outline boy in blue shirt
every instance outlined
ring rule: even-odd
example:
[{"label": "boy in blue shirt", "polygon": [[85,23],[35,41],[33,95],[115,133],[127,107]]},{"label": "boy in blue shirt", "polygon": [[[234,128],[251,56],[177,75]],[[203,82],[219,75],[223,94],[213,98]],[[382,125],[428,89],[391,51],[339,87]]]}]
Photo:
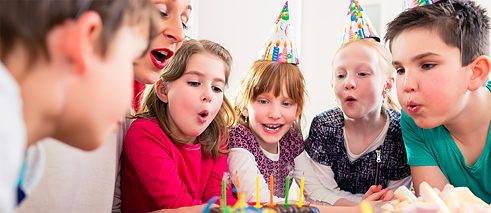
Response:
[{"label": "boy in blue shirt", "polygon": [[[414,184],[417,186],[424,181],[441,190],[447,183],[457,186],[465,186],[487,203],[491,203],[491,133],[490,129],[491,113],[491,85],[488,81],[491,64],[489,57],[489,20],[484,9],[472,1],[454,0],[440,2],[436,4],[414,8],[402,13],[388,25],[388,31],[384,39],[388,42],[393,55],[393,64],[398,74],[396,80],[398,98],[403,110],[401,121],[401,126]],[[419,195],[418,187],[414,188]]]}]

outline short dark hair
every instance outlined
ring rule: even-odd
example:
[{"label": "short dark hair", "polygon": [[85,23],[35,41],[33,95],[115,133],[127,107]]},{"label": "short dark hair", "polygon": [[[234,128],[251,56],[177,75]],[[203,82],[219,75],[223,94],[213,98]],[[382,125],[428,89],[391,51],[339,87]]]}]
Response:
[{"label": "short dark hair", "polygon": [[485,9],[470,0],[444,0],[435,4],[422,6],[410,9],[402,13],[387,25],[388,27],[385,37],[385,41],[389,42],[389,46],[392,51],[392,41],[404,31],[416,28],[423,28],[436,31],[445,44],[459,48],[461,55],[462,66],[466,66],[479,56],[489,54],[489,18]]},{"label": "short dark hair", "polygon": [[156,10],[152,3],[148,0],[0,0],[0,59],[3,61],[13,48],[15,44],[19,43],[29,48],[29,60],[34,62],[40,55],[50,59],[45,42],[47,33],[56,26],[69,19],[76,19],[83,13],[90,10],[98,13],[101,17],[103,25],[103,30],[100,40],[100,54],[104,56],[111,39],[118,29],[126,22],[133,24],[138,24],[145,19],[151,21],[142,23],[150,23],[150,35],[153,35],[157,28]]}]

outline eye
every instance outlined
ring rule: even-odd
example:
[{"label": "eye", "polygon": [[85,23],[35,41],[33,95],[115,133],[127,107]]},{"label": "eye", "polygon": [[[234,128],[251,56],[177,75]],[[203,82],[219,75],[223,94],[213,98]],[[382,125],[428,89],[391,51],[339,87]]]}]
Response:
[{"label": "eye", "polygon": [[162,18],[166,18],[168,15],[166,11],[164,11],[160,10],[159,13],[161,17]]},{"label": "eye", "polygon": [[337,79],[341,79],[345,77],[345,74],[337,74],[336,77]]},{"label": "eye", "polygon": [[222,93],[223,91],[220,87],[212,86],[212,90],[217,93]]},{"label": "eye", "polygon": [[286,101],[282,103],[283,106],[288,107],[293,105],[293,103],[289,101]]},{"label": "eye", "polygon": [[188,20],[185,16],[182,16],[181,19],[182,25],[184,30],[187,30],[189,28],[187,24]]},{"label": "eye", "polygon": [[190,82],[187,82],[187,84],[193,87],[197,87],[201,85],[201,83],[192,81],[188,81]]},{"label": "eye", "polygon": [[366,77],[369,76],[369,73],[365,72],[361,72],[357,74],[362,77]]},{"label": "eye", "polygon": [[395,69],[397,74],[400,75],[404,74],[405,73],[405,69],[402,67],[396,67]]},{"label": "eye", "polygon": [[266,104],[269,102],[267,100],[263,99],[258,99],[257,102],[261,104]]},{"label": "eye", "polygon": [[424,70],[429,70],[435,67],[437,65],[435,64],[426,63],[426,64],[421,65],[421,68]]}]

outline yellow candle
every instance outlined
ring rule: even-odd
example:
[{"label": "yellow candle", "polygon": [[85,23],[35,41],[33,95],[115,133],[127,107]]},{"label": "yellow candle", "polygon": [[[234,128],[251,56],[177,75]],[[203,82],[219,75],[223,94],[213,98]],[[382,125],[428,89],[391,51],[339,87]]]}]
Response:
[{"label": "yellow candle", "polygon": [[302,176],[300,184],[300,189],[299,200],[297,205],[299,206],[297,207],[302,207],[303,205],[303,201],[304,185],[304,176]]},{"label": "yellow candle", "polygon": [[272,174],[270,174],[270,204],[268,204],[272,207],[274,206],[273,199],[274,186],[274,182],[273,178],[274,179]]},{"label": "yellow candle", "polygon": [[260,196],[259,181],[260,177],[259,179],[259,173],[256,177],[256,203],[255,208],[259,208],[257,209],[261,208],[260,200]]},{"label": "yellow candle", "polygon": [[374,211],[372,206],[368,201],[364,200],[360,203],[360,208],[362,213],[373,213]]}]

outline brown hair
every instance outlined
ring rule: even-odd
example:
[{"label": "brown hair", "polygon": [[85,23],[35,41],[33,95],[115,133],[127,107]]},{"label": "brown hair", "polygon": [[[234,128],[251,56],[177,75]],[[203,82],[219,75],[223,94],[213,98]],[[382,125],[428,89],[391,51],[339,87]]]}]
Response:
[{"label": "brown hair", "polygon": [[[374,49],[378,54],[380,58],[381,66],[388,78],[393,77],[395,73],[395,70],[392,65],[392,57],[389,51],[379,42],[373,39],[363,39],[359,40],[356,40],[348,42],[344,44],[339,48],[335,54],[336,55],[344,48],[351,45],[355,43],[359,43]],[[384,102],[384,108],[391,108],[399,112],[401,108],[396,98],[392,97],[391,92],[387,92]]]},{"label": "brown hair", "polygon": [[261,94],[265,92],[272,92],[277,98],[280,94],[283,86],[285,86],[288,95],[298,106],[299,117],[297,118],[295,128],[300,131],[301,118],[304,106],[305,86],[304,78],[301,72],[297,66],[289,63],[283,62],[261,61],[255,61],[249,72],[243,80],[242,79],[240,92],[236,98],[236,104],[235,108],[236,114],[239,118],[238,122],[248,127],[248,119],[242,115],[242,111],[248,104],[252,102]]},{"label": "brown hair", "polygon": [[14,47],[14,45],[19,43],[29,48],[29,61],[34,61],[43,55],[48,61],[50,57],[46,45],[46,36],[51,29],[69,19],[76,19],[82,14],[87,11],[95,11],[100,15],[103,25],[103,31],[99,41],[101,46],[100,51],[101,56],[105,56],[109,44],[112,37],[125,21],[130,24],[149,23],[150,37],[156,33],[158,24],[158,14],[153,5],[149,0],[45,0],[8,0],[2,2],[0,9],[0,59],[4,61],[6,57]]},{"label": "brown hair", "polygon": [[[208,53],[217,57],[222,60],[225,67],[225,82],[227,86],[231,69],[232,59],[231,54],[222,46],[209,40],[190,40],[184,42],[167,64],[162,73],[159,80],[165,83],[169,83],[178,79],[184,74],[187,65],[192,55],[200,53]],[[199,137],[201,145],[203,145],[203,154],[206,156],[211,156],[215,159],[218,153],[226,153],[226,145],[228,141],[228,128],[234,124],[235,118],[231,104],[224,95],[222,105],[217,115],[205,130]],[[177,144],[183,143],[171,133],[167,103],[162,102],[157,96],[155,90],[155,86],[147,87],[142,103],[142,111],[132,118],[156,118],[160,126],[173,142]]]},{"label": "brown hair", "polygon": [[417,28],[422,28],[436,31],[445,44],[459,49],[461,53],[461,58],[462,66],[468,65],[476,58],[481,55],[489,55],[489,18],[485,9],[477,5],[475,2],[467,0],[448,0],[429,5],[422,6],[411,9],[402,13],[387,25],[388,27],[385,37],[385,41],[389,43],[390,49],[393,40],[404,31]]}]

